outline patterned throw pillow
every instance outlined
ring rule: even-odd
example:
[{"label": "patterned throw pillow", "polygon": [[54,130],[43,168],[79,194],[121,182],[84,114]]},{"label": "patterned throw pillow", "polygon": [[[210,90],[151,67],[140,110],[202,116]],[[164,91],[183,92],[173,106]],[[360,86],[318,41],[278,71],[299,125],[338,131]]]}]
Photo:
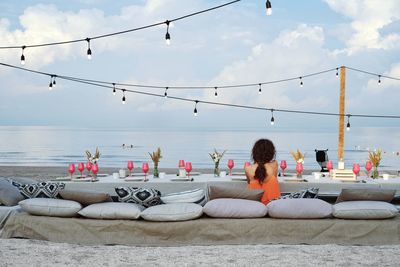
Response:
[{"label": "patterned throw pillow", "polygon": [[157,205],[162,204],[162,202],[160,198],[161,196],[161,192],[155,189],[140,188],[132,187],[116,187],[115,190],[118,196],[118,201],[120,202],[133,203],[141,205],[145,207],[148,207]]},{"label": "patterned throw pillow", "polygon": [[19,188],[21,194],[26,198],[58,198],[59,191],[60,191],[65,188],[65,184],[64,183],[44,182],[40,182],[42,183],[29,184],[21,185]]},{"label": "patterned throw pillow", "polygon": [[203,206],[206,204],[207,200],[204,190],[200,188],[197,189],[174,193],[167,194],[162,196],[161,198],[162,202],[166,204],[177,203],[194,203]]},{"label": "patterned throw pillow", "polygon": [[319,188],[312,187],[314,188],[310,188],[302,190],[298,192],[294,192],[288,195],[283,196],[280,198],[284,199],[288,199],[305,198],[318,198],[318,196]]}]

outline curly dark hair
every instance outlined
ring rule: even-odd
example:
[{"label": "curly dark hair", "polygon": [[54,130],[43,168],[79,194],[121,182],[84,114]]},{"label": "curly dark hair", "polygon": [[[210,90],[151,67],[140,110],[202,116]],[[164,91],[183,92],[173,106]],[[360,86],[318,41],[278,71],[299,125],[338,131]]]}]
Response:
[{"label": "curly dark hair", "polygon": [[264,164],[269,162],[275,159],[276,152],[274,144],[270,140],[266,139],[259,139],[254,145],[252,151],[252,157],[255,163],[259,164],[258,165],[257,169],[256,169],[254,178],[258,180],[260,184],[262,184],[267,176],[267,171],[264,165]]}]

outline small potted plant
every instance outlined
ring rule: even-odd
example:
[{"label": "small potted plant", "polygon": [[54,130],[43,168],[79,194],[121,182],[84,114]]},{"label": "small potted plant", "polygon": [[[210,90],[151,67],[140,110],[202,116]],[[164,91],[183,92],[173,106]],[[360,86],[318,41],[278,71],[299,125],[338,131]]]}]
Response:
[{"label": "small potted plant", "polygon": [[381,149],[377,149],[379,150],[373,152],[369,151],[369,159],[371,162],[373,166],[373,170],[374,169],[372,174],[372,178],[375,179],[379,177],[379,173],[378,168],[382,159],[382,153]]},{"label": "small potted plant", "polygon": [[153,170],[153,176],[154,178],[158,178],[159,177],[158,164],[160,160],[162,158],[161,151],[161,150],[158,146],[157,150],[149,154],[153,162],[154,167]]},{"label": "small potted plant", "polygon": [[219,153],[215,148],[213,153],[209,153],[210,156],[214,162],[214,176],[216,177],[220,175],[219,166],[220,161],[225,153],[227,151],[225,150],[221,153]]}]

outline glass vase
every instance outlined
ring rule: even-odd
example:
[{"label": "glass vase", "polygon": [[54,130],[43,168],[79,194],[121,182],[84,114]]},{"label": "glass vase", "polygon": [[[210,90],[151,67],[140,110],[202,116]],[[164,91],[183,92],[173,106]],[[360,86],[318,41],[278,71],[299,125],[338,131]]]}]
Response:
[{"label": "glass vase", "polygon": [[215,162],[214,173],[214,177],[218,177],[220,174],[219,166],[219,162]]},{"label": "glass vase", "polygon": [[155,178],[159,178],[159,175],[158,164],[154,164],[153,177]]},{"label": "glass vase", "polygon": [[377,179],[379,176],[379,174],[378,167],[374,167],[374,169],[372,173],[372,177],[373,179]]}]

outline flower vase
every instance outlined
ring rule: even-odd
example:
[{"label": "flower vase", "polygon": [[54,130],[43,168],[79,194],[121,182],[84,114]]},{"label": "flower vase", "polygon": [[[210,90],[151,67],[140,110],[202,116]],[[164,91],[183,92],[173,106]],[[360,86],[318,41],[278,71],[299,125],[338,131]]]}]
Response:
[{"label": "flower vase", "polygon": [[214,177],[219,177],[220,173],[219,166],[219,162],[215,162],[214,173]]},{"label": "flower vase", "polygon": [[379,174],[378,167],[374,167],[374,169],[372,173],[372,177],[373,179],[377,179],[379,176]]},{"label": "flower vase", "polygon": [[159,178],[158,164],[154,164],[153,177],[155,178]]},{"label": "flower vase", "polygon": [[297,176],[298,178],[302,178],[303,166],[303,164],[299,162],[296,164],[296,168]]}]

